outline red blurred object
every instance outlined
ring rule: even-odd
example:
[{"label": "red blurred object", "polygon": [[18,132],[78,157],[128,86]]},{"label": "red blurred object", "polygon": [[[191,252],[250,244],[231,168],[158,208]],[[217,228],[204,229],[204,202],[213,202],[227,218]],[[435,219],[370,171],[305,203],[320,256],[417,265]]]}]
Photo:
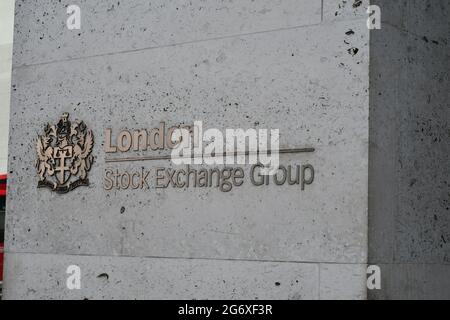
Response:
[{"label": "red blurred object", "polygon": [[[0,174],[0,197],[6,197],[7,191],[7,175],[5,174]],[[4,252],[4,246],[3,239],[0,239],[0,282],[4,281],[3,280],[3,270]],[[1,211],[4,208],[0,208]],[[3,228],[3,226],[0,227]]]},{"label": "red blurred object", "polygon": [[7,175],[0,175],[0,196],[6,196],[7,192]]}]

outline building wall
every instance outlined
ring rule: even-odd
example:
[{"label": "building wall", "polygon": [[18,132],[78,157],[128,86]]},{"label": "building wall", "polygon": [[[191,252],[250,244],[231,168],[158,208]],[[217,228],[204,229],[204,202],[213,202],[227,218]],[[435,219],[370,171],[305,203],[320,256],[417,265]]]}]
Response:
[{"label": "building wall", "polygon": [[449,69],[450,63],[449,43],[450,35],[450,5],[448,1],[401,1],[380,1],[371,1],[383,8],[382,30],[371,32],[370,91],[370,118],[369,223],[369,263],[381,265],[382,279],[382,290],[370,292],[370,298],[408,298],[417,299],[450,298],[450,211],[450,143]]},{"label": "building wall", "polygon": [[0,3],[0,174],[7,174],[7,168],[8,140],[9,119],[10,96],[11,78],[12,52],[13,32],[14,0],[5,0]]},{"label": "building wall", "polygon": [[[9,164],[10,168],[6,236],[5,298],[89,298],[173,298],[318,299],[341,298],[362,299],[366,297],[368,148],[369,71],[369,32],[366,26],[365,1],[304,0],[250,1],[102,1],[87,0],[78,2],[82,11],[81,31],[68,30],[65,26],[67,0],[55,1],[46,0],[38,2],[17,1],[14,50]],[[226,128],[280,128],[282,148],[312,146],[317,150],[312,154],[282,155],[282,164],[312,163],[316,171],[315,182],[302,192],[298,186],[243,186],[228,193],[216,190],[151,188],[147,191],[105,191],[102,185],[105,169],[168,166],[169,162],[109,165],[105,161],[103,129],[110,127],[114,129],[156,127],[161,120],[174,124],[191,122],[202,119],[207,127]],[[85,121],[97,137],[94,148],[95,162],[90,174],[91,185],[63,195],[37,188],[37,175],[34,168],[36,137],[48,122],[55,123],[63,112]],[[67,290],[66,269],[71,263],[82,267],[82,286],[81,290]]]}]

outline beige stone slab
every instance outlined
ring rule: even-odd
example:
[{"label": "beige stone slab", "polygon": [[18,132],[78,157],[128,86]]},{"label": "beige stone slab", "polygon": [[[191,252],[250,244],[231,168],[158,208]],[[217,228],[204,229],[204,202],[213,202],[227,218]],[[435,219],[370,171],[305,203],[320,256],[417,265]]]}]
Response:
[{"label": "beige stone slab", "polygon": [[[181,299],[185,300],[216,299],[246,299],[250,300],[267,299],[318,299],[318,265],[314,264],[239,261],[204,260],[119,257],[107,257],[25,254],[7,254],[5,260],[4,299],[160,299]],[[69,276],[66,272],[69,265],[77,265],[81,271],[81,289],[67,289],[66,281]]]},{"label": "beige stone slab", "polygon": [[[14,70],[10,150],[11,170],[7,221],[6,246],[12,252],[149,256],[246,259],[261,260],[365,263],[367,247],[368,52],[366,26],[344,21],[332,26],[319,26],[183,45],[152,50],[21,68]],[[283,164],[311,163],[316,169],[316,181],[303,192],[299,186],[279,186],[255,187],[247,184],[226,194],[216,189],[155,189],[131,191],[105,191],[102,186],[105,169],[138,170],[170,165],[168,161],[116,164],[105,163],[103,130],[111,126],[116,132],[124,128],[152,128],[164,120],[169,124],[190,123],[201,119],[206,127],[225,128],[279,128],[281,133],[280,143],[283,148],[316,147],[314,154],[282,155]],[[70,112],[72,117],[82,119],[94,132],[96,142],[93,152],[96,160],[90,174],[91,185],[62,196],[37,187],[35,138],[47,122],[55,123],[64,111]],[[350,55],[344,40],[352,41],[351,45],[359,48],[357,55]],[[351,27],[357,34],[350,38],[345,33]]]},{"label": "beige stone slab", "polygon": [[[75,2],[67,0],[60,1],[44,0],[40,1],[16,1],[14,65],[25,65],[142,49],[237,35],[316,24],[321,22],[321,0],[232,0],[210,0],[206,1],[196,0],[191,1],[175,0],[142,1],[84,0]],[[69,16],[66,12],[67,5],[77,4],[81,11],[81,30],[69,30],[65,24]]]}]

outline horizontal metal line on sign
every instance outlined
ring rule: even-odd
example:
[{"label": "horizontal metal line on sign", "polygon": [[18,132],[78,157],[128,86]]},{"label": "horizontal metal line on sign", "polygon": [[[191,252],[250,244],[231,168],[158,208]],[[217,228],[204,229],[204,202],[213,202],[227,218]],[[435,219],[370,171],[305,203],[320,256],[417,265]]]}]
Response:
[{"label": "horizontal metal line on sign", "polygon": [[[120,162],[143,161],[170,160],[171,159],[196,158],[203,157],[203,158],[226,157],[257,155],[262,151],[258,150],[256,151],[247,151],[243,152],[235,151],[230,154],[225,152],[217,155],[213,154],[212,155],[196,154],[192,154],[189,156],[177,156],[167,155],[145,156],[141,156],[121,158],[109,158],[105,159],[105,162]],[[310,153],[316,150],[313,148],[293,148],[291,149],[280,149],[277,151],[268,150],[263,152],[270,154],[282,154],[305,153]]]}]

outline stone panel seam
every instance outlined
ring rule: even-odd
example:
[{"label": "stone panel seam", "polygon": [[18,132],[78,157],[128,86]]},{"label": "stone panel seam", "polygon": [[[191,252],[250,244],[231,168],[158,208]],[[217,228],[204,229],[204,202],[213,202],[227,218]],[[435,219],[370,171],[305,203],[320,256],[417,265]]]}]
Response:
[{"label": "stone panel seam", "polygon": [[303,261],[281,260],[271,260],[239,259],[217,258],[191,257],[151,256],[141,256],[119,255],[109,255],[87,254],[54,253],[23,252],[19,252],[5,251],[5,254],[24,255],[45,255],[62,256],[85,257],[117,258],[123,258],[146,259],[162,259],[185,260],[198,260],[221,261],[250,262],[276,263],[307,264],[315,264],[338,265],[367,265],[367,262],[350,262],[316,261]]},{"label": "stone panel seam", "polygon": [[50,64],[77,61],[79,61],[106,56],[111,56],[130,53],[135,53],[158,49],[168,48],[206,42],[223,40],[244,37],[248,37],[254,35],[259,35],[269,33],[288,31],[321,26],[329,25],[337,23],[359,21],[366,21],[358,16],[357,18],[337,21],[327,21],[306,25],[283,28],[247,33],[224,36],[190,41],[173,43],[164,45],[147,47],[138,49],[117,51],[118,52],[112,52],[90,55],[80,57],[57,60],[28,64],[13,65],[12,69],[15,70],[20,69],[24,69],[28,67],[48,65]]},{"label": "stone panel seam", "polygon": [[324,0],[321,0],[321,21],[323,24],[324,18]]}]

